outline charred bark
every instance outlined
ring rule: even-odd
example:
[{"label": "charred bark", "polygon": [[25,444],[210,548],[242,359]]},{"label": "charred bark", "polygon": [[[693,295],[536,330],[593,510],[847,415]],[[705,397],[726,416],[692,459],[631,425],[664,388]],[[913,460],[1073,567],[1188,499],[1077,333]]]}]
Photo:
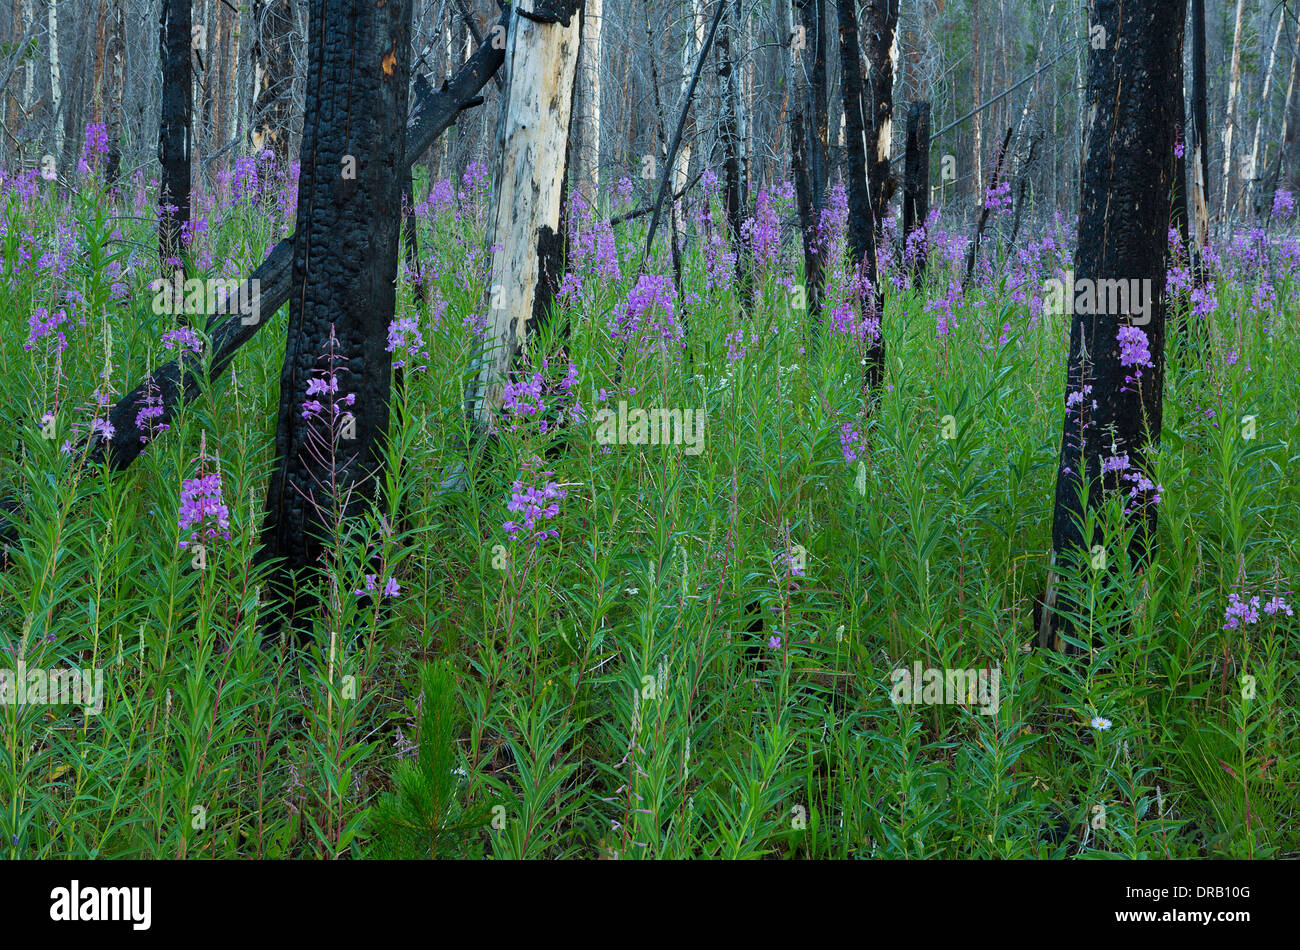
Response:
[{"label": "charred bark", "polygon": [[190,220],[192,111],[191,28],[191,0],[163,0],[160,14],[159,49],[163,72],[158,148],[161,171],[159,207],[159,248],[161,273],[169,277],[178,268],[182,252],[182,228]]},{"label": "charred bark", "polygon": [[906,131],[903,211],[904,256],[914,233],[919,230],[921,235],[916,239],[911,262],[911,271],[914,279],[923,278],[926,268],[928,255],[924,227],[929,214],[929,192],[930,170],[929,158],[931,106],[928,102],[912,102],[908,108]]},{"label": "charred bark", "polygon": [[[1127,555],[1137,565],[1155,538],[1156,490],[1148,453],[1160,443],[1164,372],[1166,254],[1177,116],[1177,62],[1182,52],[1185,0],[1093,0],[1092,23],[1104,27],[1109,42],[1089,52],[1088,104],[1089,126],[1078,232],[1076,280],[1149,281],[1149,321],[1137,326],[1149,343],[1150,366],[1124,365],[1118,331],[1133,325],[1134,307],[1086,307],[1117,312],[1075,313],[1071,318],[1064,429],[1056,487],[1053,527],[1053,571],[1071,571],[1099,560],[1094,546],[1103,544],[1099,525],[1085,538],[1087,513],[1100,509],[1104,491],[1123,492],[1130,524],[1136,529]],[[1050,580],[1039,642],[1048,644],[1052,624],[1065,631],[1083,607],[1055,591],[1054,578]],[[1087,509],[1080,496],[1087,487]]]},{"label": "charred bark", "polygon": [[821,220],[826,200],[828,165],[826,134],[828,118],[827,110],[824,0],[796,0],[804,41],[796,71],[798,88],[794,92],[796,104],[792,111],[791,145],[797,204],[804,255],[804,277],[812,340],[820,335],[826,249],[821,229]]},{"label": "charred bark", "polygon": [[[302,154],[309,157],[300,172],[287,343],[281,378],[276,444],[276,468],[271,478],[259,561],[276,560],[270,586],[288,621],[303,620],[304,570],[318,562],[335,513],[351,518],[376,498],[389,420],[391,354],[386,350],[387,332],[394,313],[403,181],[412,0],[391,0],[379,6],[369,0],[313,0]],[[311,383],[337,378],[337,392],[331,398]],[[326,408],[307,418],[312,397]],[[336,399],[342,412],[336,420],[329,409]],[[338,357],[335,367],[322,362],[327,353]]]}]

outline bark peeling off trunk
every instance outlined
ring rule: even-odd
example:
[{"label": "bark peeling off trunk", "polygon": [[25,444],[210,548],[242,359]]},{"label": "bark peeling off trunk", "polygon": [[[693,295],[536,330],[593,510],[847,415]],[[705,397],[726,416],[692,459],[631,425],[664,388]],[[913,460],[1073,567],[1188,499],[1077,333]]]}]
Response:
[{"label": "bark peeling off trunk", "polygon": [[507,373],[526,345],[530,320],[539,319],[551,305],[561,266],[557,256],[561,251],[560,229],[568,135],[581,32],[578,0],[545,5],[535,0],[521,0],[513,6],[505,54],[506,92],[499,117],[495,186],[488,227],[488,246],[494,249],[489,287],[490,311],[486,350],[477,362],[476,377],[467,401],[473,420],[484,427],[503,402]]}]

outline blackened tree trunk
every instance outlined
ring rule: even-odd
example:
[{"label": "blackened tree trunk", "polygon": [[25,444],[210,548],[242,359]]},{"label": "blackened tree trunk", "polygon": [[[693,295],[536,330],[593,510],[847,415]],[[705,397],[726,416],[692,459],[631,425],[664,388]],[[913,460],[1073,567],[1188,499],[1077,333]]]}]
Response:
[{"label": "blackened tree trunk", "polygon": [[883,295],[878,273],[876,251],[891,189],[890,160],[893,108],[892,85],[897,48],[896,37],[900,0],[868,0],[866,7],[866,47],[868,72],[865,79],[853,0],[839,0],[839,20],[847,144],[846,166],[851,223],[849,233],[850,250],[863,278],[871,283],[871,299],[864,302],[864,316],[874,316],[875,324],[865,359],[864,384],[871,393],[883,383],[885,363],[883,328]]},{"label": "blackened tree trunk", "polygon": [[[1080,493],[1087,484],[1087,508],[1095,512],[1103,503],[1103,492],[1122,492],[1134,533],[1128,556],[1137,564],[1155,535],[1157,490],[1148,455],[1160,442],[1164,374],[1166,252],[1179,99],[1176,88],[1184,29],[1185,0],[1093,0],[1091,22],[1104,28],[1108,42],[1089,52],[1087,149],[1082,188],[1075,275],[1078,281],[1149,281],[1149,323],[1133,326],[1134,307],[1090,307],[1112,313],[1075,313],[1071,319],[1064,431],[1057,479],[1053,527],[1053,571],[1070,573],[1080,566],[1104,564],[1100,525],[1084,537],[1085,512]],[[1058,629],[1070,629],[1069,615],[1083,609],[1054,591],[1054,577],[1049,582],[1040,640],[1046,646],[1054,614]],[[1135,355],[1138,333],[1144,335],[1150,358]],[[1120,331],[1131,339],[1122,349]]]},{"label": "blackened tree trunk", "polygon": [[[742,199],[741,191],[740,136],[737,111],[737,85],[741,79],[735,65],[735,30],[729,16],[725,14],[717,42],[718,47],[719,107],[720,134],[724,157],[724,196],[728,225],[732,244],[737,256],[737,266],[743,273],[745,269],[745,257],[741,249]],[[728,0],[719,0],[725,4]]]},{"label": "blackened tree trunk", "polygon": [[827,129],[828,119],[826,82],[827,70],[825,47],[824,0],[796,0],[804,47],[797,53],[795,106],[792,110],[791,146],[797,205],[803,244],[806,294],[813,339],[819,334],[825,282],[825,249],[821,226],[822,213],[825,207],[828,169]]},{"label": "blackened tree trunk", "polygon": [[929,156],[931,108],[929,102],[911,102],[908,109],[906,131],[903,212],[903,231],[906,251],[909,243],[913,243],[911,263],[911,271],[914,278],[922,278],[925,272],[928,257],[924,231],[913,241],[913,232],[924,228],[929,212],[929,191],[930,169]]},{"label": "blackened tree trunk", "polygon": [[844,171],[849,214],[847,239],[850,256],[860,273],[875,286],[876,280],[875,232],[873,227],[866,173],[866,157],[864,133],[862,62],[854,0],[837,0],[838,25],[840,38],[841,68],[841,84],[846,140]]},{"label": "blackened tree trunk", "polygon": [[293,11],[290,0],[255,0],[253,12],[253,51],[254,81],[253,115],[250,131],[251,144],[259,151],[270,150],[282,168],[288,162],[292,107],[293,60],[292,53]]},{"label": "blackened tree trunk", "polygon": [[487,245],[494,249],[489,287],[491,302],[487,340],[467,396],[468,413],[480,430],[486,430],[494,414],[501,410],[509,372],[517,366],[534,332],[548,315],[563,274],[563,195],[569,158],[568,141],[581,35],[580,0],[516,0],[512,7],[505,55],[506,89],[499,117],[495,181]]},{"label": "blackened tree trunk", "polygon": [[161,271],[168,278],[181,265],[182,245],[181,230],[190,218],[191,168],[192,75],[191,64],[191,0],[163,0],[160,15],[159,46],[163,75],[158,146],[158,154],[161,165],[159,239]]},{"label": "blackened tree trunk", "polygon": [[[300,173],[287,344],[281,382],[276,444],[277,465],[271,480],[260,560],[279,559],[271,585],[290,622],[306,601],[304,570],[318,562],[334,511],[351,517],[376,497],[389,419],[391,355],[386,349],[388,327],[394,315],[407,111],[412,0],[312,0],[302,168]],[[319,380],[337,379],[337,393],[320,393]],[[312,399],[326,407],[309,418],[306,409]],[[338,359],[333,369],[322,359],[332,351]],[[330,401],[341,407],[338,420],[331,418]]]}]

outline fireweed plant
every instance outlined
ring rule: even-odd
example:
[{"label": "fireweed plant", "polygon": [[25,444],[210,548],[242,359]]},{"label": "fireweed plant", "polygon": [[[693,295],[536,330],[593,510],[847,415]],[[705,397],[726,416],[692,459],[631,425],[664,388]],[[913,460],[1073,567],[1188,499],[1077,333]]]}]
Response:
[{"label": "fireweed plant", "polygon": [[[103,668],[104,711],[0,704],[0,855],[7,857],[786,857],[1281,856],[1300,851],[1295,813],[1300,555],[1300,380],[1295,373],[1300,254],[1291,195],[1277,194],[1268,226],[1227,237],[1204,257],[1210,279],[1198,285],[1175,238],[1171,253],[1163,442],[1138,472],[1134,445],[1108,452],[1102,498],[1088,509],[1110,552],[1109,570],[1064,566],[1057,582],[1075,611],[1074,653],[1033,650],[1035,602],[1045,587],[1060,436],[1095,440],[1090,389],[1065,393],[1066,319],[1044,312],[1044,282],[1069,270],[1074,237],[1066,221],[1029,213],[1013,243],[1009,214],[993,214],[973,281],[962,292],[969,224],[942,208],[906,244],[890,222],[875,289],[845,259],[845,191],[833,188],[818,231],[829,264],[819,333],[813,334],[788,185],[758,191],[735,244],[712,173],[680,200],[682,287],[675,286],[665,230],[641,273],[645,219],[609,226],[609,217],[637,205],[631,178],[607,182],[598,204],[569,203],[571,246],[554,311],[526,351],[489,440],[469,430],[462,403],[487,319],[490,250],[482,241],[492,185],[481,162],[446,181],[418,177],[412,209],[426,298],[417,301],[404,263],[389,344],[400,370],[378,503],[346,518],[347,496],[326,485],[313,495],[326,531],[309,642],[262,643],[265,571],[254,564],[271,466],[285,315],[263,313],[264,329],[166,422],[146,404],[144,454],[122,474],[92,463],[84,438],[107,424],[107,406],[165,360],[210,361],[204,326],[149,309],[157,186],[140,174],[107,188],[95,132],[71,192],[28,172],[0,172],[0,495],[22,501],[21,538],[0,578],[0,666]],[[293,227],[297,171],[255,154],[237,159],[196,202],[182,248],[191,277],[244,275]],[[965,705],[894,704],[890,674],[911,667],[1000,670],[996,713]],[[677,444],[601,444],[595,416],[623,402],[631,409],[700,410],[707,422],[698,456]],[[319,452],[347,452],[335,429],[352,390],[346,365],[324,352],[305,411],[320,428]],[[1151,504],[1160,517],[1149,564],[1130,566],[1131,512]],[[867,413],[861,364],[876,332],[886,336],[888,373]],[[1115,328],[1134,382],[1149,370],[1150,338]],[[909,266],[923,248],[930,264],[921,278]]]}]

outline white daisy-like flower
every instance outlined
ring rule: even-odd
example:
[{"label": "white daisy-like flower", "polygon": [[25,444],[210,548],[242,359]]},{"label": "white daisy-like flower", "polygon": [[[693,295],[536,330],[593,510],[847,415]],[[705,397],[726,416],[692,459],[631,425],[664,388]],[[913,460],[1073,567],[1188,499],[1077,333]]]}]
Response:
[{"label": "white daisy-like flower", "polygon": [[1091,726],[1100,731],[1105,731],[1110,729],[1112,724],[1110,720],[1100,716],[1096,716],[1091,721]]}]

